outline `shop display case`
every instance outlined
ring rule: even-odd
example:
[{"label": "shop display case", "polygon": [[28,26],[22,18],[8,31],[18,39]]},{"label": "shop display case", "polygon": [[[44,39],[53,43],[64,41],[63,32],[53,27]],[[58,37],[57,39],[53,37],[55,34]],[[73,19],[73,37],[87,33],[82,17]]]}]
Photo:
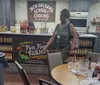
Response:
[{"label": "shop display case", "polygon": [[86,56],[88,52],[89,51],[93,51],[96,40],[97,36],[90,34],[83,34],[85,35],[80,35],[79,40],[79,48],[78,48],[74,50],[73,51],[70,55],[70,57],[74,57],[75,56],[81,58],[87,57]]},{"label": "shop display case", "polygon": [[4,52],[5,54],[5,58],[6,56],[7,60],[12,61],[12,52],[13,54],[12,47],[12,37],[8,35],[1,35],[0,38],[0,52]]},{"label": "shop display case", "polygon": [[[18,33],[13,33],[1,32],[0,35],[0,51],[5,53],[6,55],[6,59],[7,57],[8,62],[13,62],[13,60],[17,60],[19,63],[24,64],[36,64],[43,65],[47,65],[48,61],[47,63],[47,58],[46,54],[41,54],[41,51],[45,45],[46,45],[48,41],[51,36],[52,35],[46,34],[47,35],[43,34],[26,34],[20,33],[16,34]],[[55,46],[50,46],[49,50],[50,48],[53,52],[54,48],[53,47]]]},{"label": "shop display case", "polygon": [[[47,65],[47,58],[46,54],[42,55],[41,52],[41,51],[43,48],[47,43],[51,36],[52,35],[46,34],[23,34],[19,33],[21,34],[11,33],[0,33],[0,51],[5,53],[6,55],[7,60],[16,60],[20,62],[20,63],[33,64],[38,64]],[[85,57],[87,55],[88,51],[92,51],[94,47],[95,43],[96,37],[95,35],[87,34],[83,34],[85,35],[80,35],[79,40],[79,48],[73,51],[71,55],[69,56]],[[56,44],[54,42],[49,48],[50,51],[53,52],[54,52],[56,48]]]},{"label": "shop display case", "polygon": [[[13,62],[13,60],[17,60],[25,69],[28,72],[26,73],[42,74],[48,74],[48,65],[47,54],[41,54],[41,51],[43,48],[47,43],[51,36],[51,34],[26,34],[18,33],[20,34],[16,33],[7,33],[9,32],[3,33],[1,31],[0,36],[0,51],[5,53],[6,55],[6,57],[9,63],[10,67],[4,71],[6,71],[11,73],[15,72],[14,73],[16,72],[16,68]],[[79,37],[80,41],[80,45],[79,49],[74,50],[73,52],[70,56],[84,57],[87,53],[88,51],[93,49],[94,47],[96,36],[91,36],[83,35]],[[49,51],[51,52],[55,52],[56,50],[56,44],[54,41],[50,47],[49,46]]]}]

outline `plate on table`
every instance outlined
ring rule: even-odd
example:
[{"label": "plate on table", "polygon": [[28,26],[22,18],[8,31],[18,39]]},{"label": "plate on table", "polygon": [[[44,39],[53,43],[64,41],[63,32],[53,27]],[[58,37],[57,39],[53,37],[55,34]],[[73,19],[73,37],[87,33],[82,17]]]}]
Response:
[{"label": "plate on table", "polygon": [[97,80],[97,78],[88,78],[86,79],[81,81],[80,84],[81,85],[100,85],[100,81]]}]

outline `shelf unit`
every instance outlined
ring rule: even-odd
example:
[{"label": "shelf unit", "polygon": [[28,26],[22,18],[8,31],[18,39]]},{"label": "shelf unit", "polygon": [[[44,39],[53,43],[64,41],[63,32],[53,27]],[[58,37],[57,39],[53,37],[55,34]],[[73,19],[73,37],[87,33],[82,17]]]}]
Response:
[{"label": "shelf unit", "polygon": [[[41,64],[46,65],[48,64],[46,54],[44,55],[38,54],[40,55],[34,55],[34,52],[40,52],[40,50],[41,50],[43,46],[45,46],[49,39],[50,39],[51,35],[34,34],[22,34],[6,33],[0,33],[0,51],[5,53],[6,56],[8,61],[10,62],[14,60],[18,60],[20,58],[24,56],[27,57],[27,56],[30,57],[30,60],[26,63],[25,64],[29,63],[30,65],[30,63],[33,64],[35,63],[36,64]],[[78,49],[74,50],[70,56],[85,57],[87,55],[88,51],[92,51],[94,49],[94,45],[95,43],[96,37],[92,36],[85,35],[85,36],[83,35],[79,37],[79,43],[80,45]],[[54,42],[50,47],[50,51],[53,52],[54,52],[55,48],[56,48],[56,44]],[[26,45],[30,47],[26,48]],[[27,55],[27,54],[28,53],[32,56]],[[21,50],[24,50],[22,53]],[[39,49],[37,49],[38,47],[39,45]],[[20,54],[21,51],[21,56]],[[27,53],[25,53],[26,51]],[[37,63],[35,62],[39,62]]]},{"label": "shelf unit", "polygon": [[97,22],[91,21],[91,24],[94,25],[100,25],[100,22]]},{"label": "shelf unit", "polygon": [[3,35],[1,36],[0,37],[0,52],[4,52],[5,53],[5,57],[7,58],[8,62],[9,60],[12,61],[12,37],[11,36]]},{"label": "shelf unit", "polygon": [[89,51],[93,51],[96,39],[96,37],[80,37],[79,40],[79,48],[78,48],[74,50],[73,51],[70,55],[70,57],[72,57],[76,56],[77,57],[82,57],[80,58],[85,57],[86,57],[88,52]]}]

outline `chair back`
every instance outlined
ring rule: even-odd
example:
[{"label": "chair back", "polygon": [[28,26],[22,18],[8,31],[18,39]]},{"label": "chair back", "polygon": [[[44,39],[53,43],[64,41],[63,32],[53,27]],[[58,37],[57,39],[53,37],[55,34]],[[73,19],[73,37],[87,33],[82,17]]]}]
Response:
[{"label": "chair back", "polygon": [[100,57],[100,53],[94,52],[89,51],[87,55],[87,58],[91,57],[91,61],[94,62],[98,62],[98,57]]},{"label": "chair back", "polygon": [[28,76],[25,71],[20,64],[16,61],[14,61],[15,64],[21,77],[24,84],[25,85],[30,85],[30,83],[28,77]]},{"label": "chair back", "polygon": [[49,68],[48,66],[49,72],[49,76],[51,80],[51,72],[53,68],[61,64],[63,64],[61,52],[56,52],[54,53],[47,53],[48,61]]},{"label": "chair back", "polygon": [[39,79],[39,85],[58,85],[47,80],[40,78]]}]

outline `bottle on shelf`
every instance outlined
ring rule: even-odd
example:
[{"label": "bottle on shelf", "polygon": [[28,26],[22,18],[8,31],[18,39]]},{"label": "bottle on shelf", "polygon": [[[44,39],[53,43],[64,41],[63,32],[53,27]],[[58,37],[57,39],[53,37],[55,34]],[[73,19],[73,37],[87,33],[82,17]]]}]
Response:
[{"label": "bottle on shelf", "polygon": [[28,28],[27,21],[24,20],[24,21],[20,23],[20,32],[23,33],[27,33],[28,32]]},{"label": "bottle on shelf", "polygon": [[89,57],[89,64],[88,68],[90,71],[91,67],[91,57]]},{"label": "bottle on shelf", "polygon": [[98,79],[99,82],[100,80],[100,68],[99,71],[97,75]]},{"label": "bottle on shelf", "polygon": [[16,27],[16,33],[20,33],[20,25],[21,21],[18,22],[18,20],[16,20],[15,29]]}]

